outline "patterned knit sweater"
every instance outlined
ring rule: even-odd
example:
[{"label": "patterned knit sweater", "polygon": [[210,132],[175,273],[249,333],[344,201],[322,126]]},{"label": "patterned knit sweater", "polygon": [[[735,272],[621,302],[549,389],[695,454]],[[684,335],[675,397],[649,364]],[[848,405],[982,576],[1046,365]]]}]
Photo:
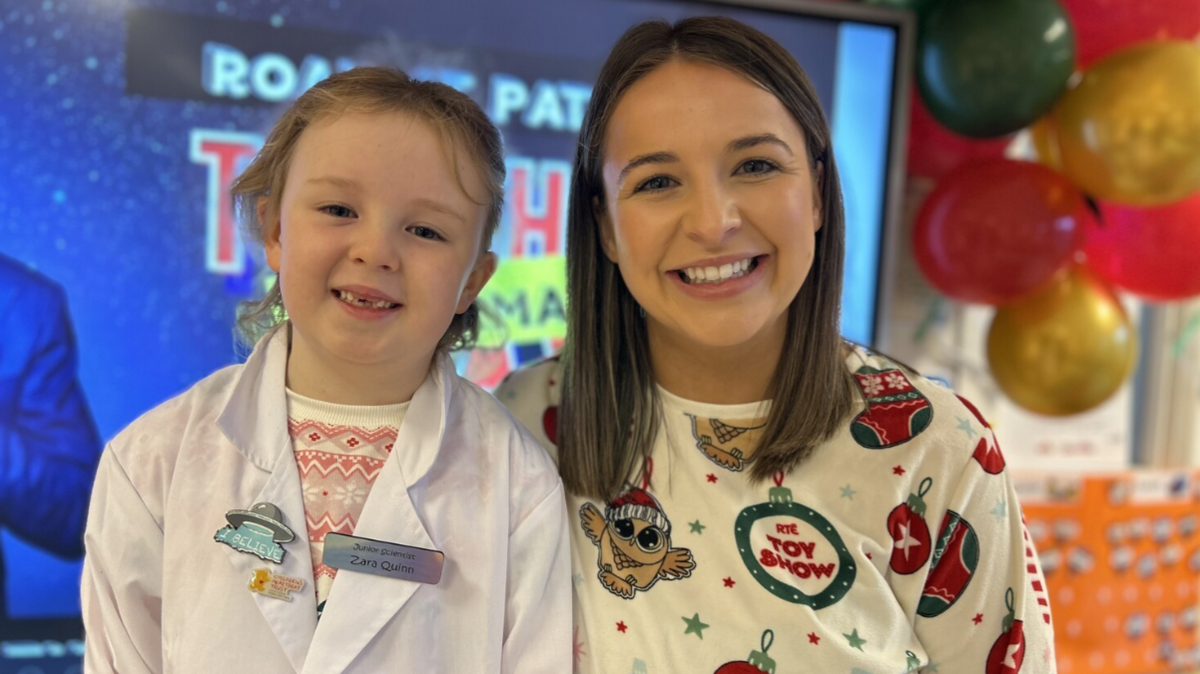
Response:
[{"label": "patterned knit sweater", "polygon": [[390,453],[409,403],[375,406],[340,405],[316,400],[299,395],[288,389],[287,393],[288,427],[301,480],[319,616],[338,570],[322,563],[325,536],[330,532],[352,535],[375,480]]}]

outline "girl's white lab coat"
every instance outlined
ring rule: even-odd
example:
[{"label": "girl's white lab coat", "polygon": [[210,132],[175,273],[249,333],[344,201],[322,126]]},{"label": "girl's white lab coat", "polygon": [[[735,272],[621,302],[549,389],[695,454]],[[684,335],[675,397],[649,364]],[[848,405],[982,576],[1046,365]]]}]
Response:
[{"label": "girl's white lab coat", "polygon": [[[341,569],[318,625],[300,479],[288,433],[284,386],[289,330],[280,328],[262,341],[244,365],[223,369],[134,422],[110,443],[99,468],[88,520],[82,589],[87,672],[256,672],[417,672],[467,674],[502,672],[565,674],[572,668],[570,563],[563,489],[549,458],[493,398],[456,375],[449,358],[441,357],[413,398],[391,455],[375,480],[354,535],[445,552],[442,581],[435,586]],[[229,509],[247,509],[259,502],[274,503],[296,535],[278,565],[214,541]],[[250,592],[247,585],[258,567],[307,581],[289,602]]]}]

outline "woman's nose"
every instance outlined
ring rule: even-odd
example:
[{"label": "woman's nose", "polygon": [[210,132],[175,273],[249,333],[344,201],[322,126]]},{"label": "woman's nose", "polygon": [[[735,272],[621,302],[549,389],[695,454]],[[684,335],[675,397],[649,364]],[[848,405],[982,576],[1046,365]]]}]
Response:
[{"label": "woman's nose", "polygon": [[722,243],[742,226],[741,212],[735,200],[723,191],[718,189],[705,189],[697,192],[692,206],[684,216],[684,229],[688,236],[701,243],[711,245]]}]

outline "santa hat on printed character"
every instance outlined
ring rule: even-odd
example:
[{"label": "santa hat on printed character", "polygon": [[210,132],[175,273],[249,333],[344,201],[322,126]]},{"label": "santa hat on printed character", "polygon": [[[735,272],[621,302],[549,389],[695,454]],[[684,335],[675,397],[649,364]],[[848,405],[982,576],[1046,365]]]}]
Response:
[{"label": "santa hat on printed character", "polygon": [[626,490],[608,504],[605,514],[606,520],[610,523],[622,519],[633,519],[645,521],[658,528],[665,534],[670,534],[670,523],[657,500],[643,489],[632,486],[628,486]]}]

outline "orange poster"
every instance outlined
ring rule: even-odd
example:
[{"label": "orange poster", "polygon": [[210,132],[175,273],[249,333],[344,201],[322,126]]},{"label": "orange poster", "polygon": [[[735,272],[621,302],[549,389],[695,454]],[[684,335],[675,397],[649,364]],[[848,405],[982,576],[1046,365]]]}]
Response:
[{"label": "orange poster", "polygon": [[1200,564],[1200,473],[1189,471],[1132,471],[1099,475],[1020,475],[1015,478],[1030,536],[1035,542],[1047,581],[1055,627],[1058,670],[1061,674],[1151,674],[1161,672],[1192,672],[1200,662],[1200,649],[1197,645],[1197,593]]}]

